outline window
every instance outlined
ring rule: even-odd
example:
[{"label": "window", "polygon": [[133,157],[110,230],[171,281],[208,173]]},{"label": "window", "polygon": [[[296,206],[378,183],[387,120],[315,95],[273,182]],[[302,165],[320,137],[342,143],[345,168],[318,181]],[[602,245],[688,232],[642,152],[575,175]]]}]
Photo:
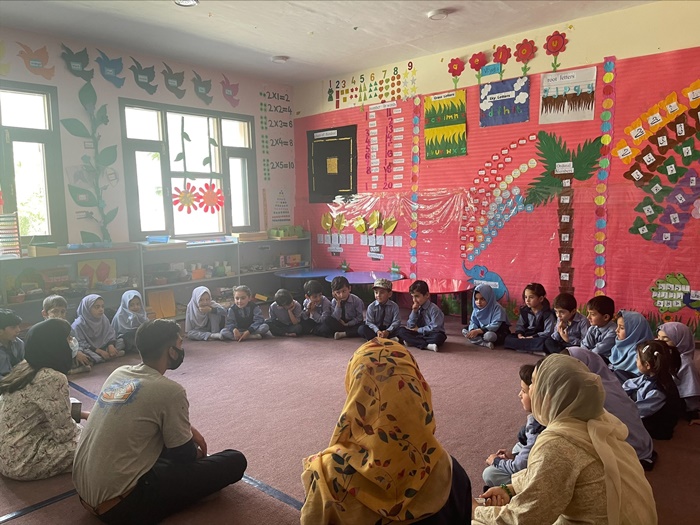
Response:
[{"label": "window", "polygon": [[67,243],[65,200],[60,141],[60,131],[57,107],[57,91],[55,87],[33,85],[2,80],[0,84],[0,129],[3,139],[0,143],[0,190],[2,194],[2,213],[17,212],[23,244],[32,241]]},{"label": "window", "polygon": [[151,103],[120,98],[127,202],[129,213],[130,239],[136,240],[144,239],[147,235],[166,234],[178,237],[211,236],[258,229],[257,181],[252,117]]}]

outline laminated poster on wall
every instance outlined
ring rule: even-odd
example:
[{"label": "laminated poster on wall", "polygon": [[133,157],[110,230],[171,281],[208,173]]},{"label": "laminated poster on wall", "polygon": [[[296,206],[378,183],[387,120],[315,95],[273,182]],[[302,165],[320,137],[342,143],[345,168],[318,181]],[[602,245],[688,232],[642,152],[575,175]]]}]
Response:
[{"label": "laminated poster on wall", "polygon": [[480,89],[480,127],[486,127],[525,122],[529,122],[530,100],[529,92],[530,86],[529,77],[518,78],[484,84]]},{"label": "laminated poster on wall", "polygon": [[545,124],[594,120],[596,67],[591,67],[583,69],[545,74],[541,78],[541,98],[539,124]]},{"label": "laminated poster on wall", "polygon": [[456,91],[426,96],[424,100],[424,118],[425,156],[426,160],[467,155],[466,132],[466,91],[461,89]]}]

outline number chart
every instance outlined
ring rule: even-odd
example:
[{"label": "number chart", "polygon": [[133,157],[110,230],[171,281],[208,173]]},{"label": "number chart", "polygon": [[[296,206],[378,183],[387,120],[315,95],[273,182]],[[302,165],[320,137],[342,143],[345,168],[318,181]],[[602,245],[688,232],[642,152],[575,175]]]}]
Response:
[{"label": "number chart", "polygon": [[364,138],[364,156],[360,151],[361,146],[358,147],[358,190],[366,192],[395,190],[404,188],[404,180],[409,187],[411,167],[412,129],[413,131],[412,113],[413,101],[391,101],[368,106],[365,111],[364,126],[358,127],[358,141],[361,145]]},{"label": "number chart", "polygon": [[366,72],[346,78],[328,80],[326,98],[327,103],[332,104],[335,109],[342,109],[380,103],[403,100],[417,93],[417,72],[412,60],[404,64],[389,66],[385,69]]},{"label": "number chart", "polygon": [[289,94],[263,89],[260,93],[260,143],[263,167],[263,181],[270,181],[273,175],[277,180],[294,176],[294,147],[292,110]]}]

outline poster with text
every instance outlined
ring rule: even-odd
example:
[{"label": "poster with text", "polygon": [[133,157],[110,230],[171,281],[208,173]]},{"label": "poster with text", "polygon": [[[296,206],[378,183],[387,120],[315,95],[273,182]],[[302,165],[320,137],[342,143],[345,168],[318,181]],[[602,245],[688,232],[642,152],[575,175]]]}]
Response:
[{"label": "poster with text", "polygon": [[539,123],[544,124],[593,120],[594,116],[594,103],[596,72],[596,66],[584,69],[546,74],[542,74],[541,91],[541,99]]},{"label": "poster with text", "polygon": [[525,122],[529,122],[529,115],[530,99],[529,94],[530,84],[528,76],[485,84],[480,88],[480,127],[485,127]]},{"label": "poster with text", "polygon": [[467,154],[466,133],[466,90],[458,90],[450,92],[427,96],[424,100],[424,118],[425,156],[426,160],[459,156],[463,156]]}]

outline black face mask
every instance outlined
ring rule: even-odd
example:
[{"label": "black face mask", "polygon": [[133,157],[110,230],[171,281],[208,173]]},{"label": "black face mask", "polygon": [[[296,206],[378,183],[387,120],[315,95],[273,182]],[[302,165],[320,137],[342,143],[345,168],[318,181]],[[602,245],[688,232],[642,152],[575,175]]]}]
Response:
[{"label": "black face mask", "polygon": [[178,358],[176,360],[172,361],[168,369],[175,370],[181,365],[184,360],[184,358],[185,354],[184,349],[176,347],[177,346],[171,346],[170,348],[174,349],[177,353],[178,354]]}]

